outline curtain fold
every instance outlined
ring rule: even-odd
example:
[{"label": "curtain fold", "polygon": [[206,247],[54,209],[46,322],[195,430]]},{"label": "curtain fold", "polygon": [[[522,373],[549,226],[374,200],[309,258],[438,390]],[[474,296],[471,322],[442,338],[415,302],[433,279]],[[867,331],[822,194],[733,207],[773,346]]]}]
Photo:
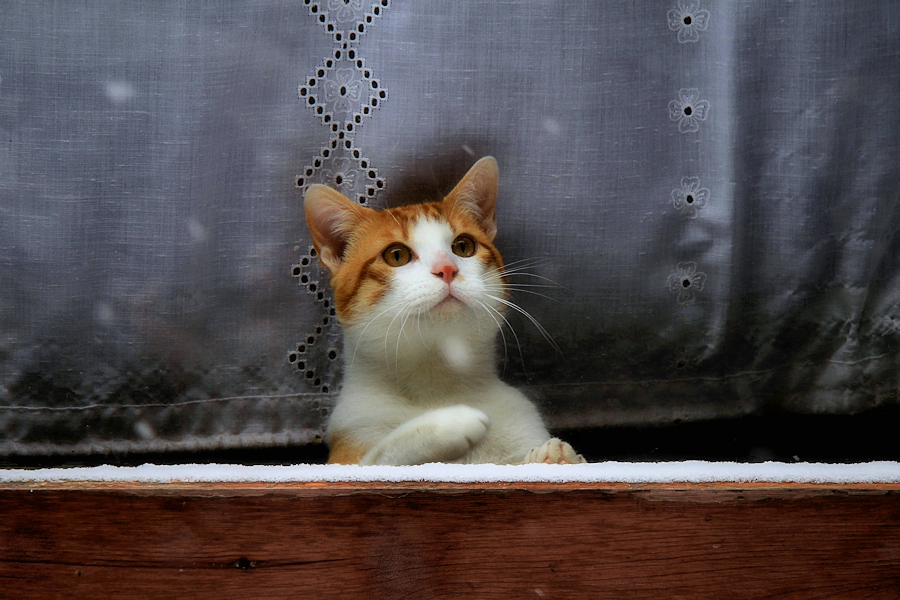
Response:
[{"label": "curtain fold", "polygon": [[326,274],[311,251],[302,209],[304,187],[323,182],[372,207],[438,199],[481,155],[495,155],[501,168],[498,245],[507,262],[526,271],[512,282],[547,284],[512,297],[548,331],[559,351],[523,316],[512,311],[498,366],[506,379],[534,394],[552,427],[654,424],[752,414],[764,410],[849,414],[896,401],[900,358],[900,214],[900,8],[895,2],[653,2],[320,0],[137,4],[111,0],[83,5],[50,1],[9,5],[0,32],[0,454],[173,450],[300,444],[318,440],[339,384],[343,350]]}]

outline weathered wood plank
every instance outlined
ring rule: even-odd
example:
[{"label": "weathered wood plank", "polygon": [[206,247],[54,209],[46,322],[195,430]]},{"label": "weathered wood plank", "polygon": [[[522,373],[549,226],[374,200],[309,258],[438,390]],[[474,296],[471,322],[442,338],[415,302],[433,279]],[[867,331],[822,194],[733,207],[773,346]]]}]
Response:
[{"label": "weathered wood plank", "polygon": [[461,595],[483,598],[539,597],[736,598],[895,598],[900,596],[900,485],[845,486],[748,484],[670,485],[558,484],[63,484],[8,484],[0,490],[0,596],[17,598],[82,597],[255,598],[300,597],[440,598]]}]

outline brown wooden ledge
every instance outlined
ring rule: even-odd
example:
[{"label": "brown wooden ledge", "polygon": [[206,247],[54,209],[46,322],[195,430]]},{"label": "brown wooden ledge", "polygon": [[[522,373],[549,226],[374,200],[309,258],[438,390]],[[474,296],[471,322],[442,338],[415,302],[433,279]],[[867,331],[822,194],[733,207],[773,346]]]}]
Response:
[{"label": "brown wooden ledge", "polygon": [[84,597],[247,598],[631,598],[900,598],[900,484],[813,485],[717,483],[713,484],[481,483],[256,483],[208,484],[114,483],[0,483],[0,596],[22,598]]}]

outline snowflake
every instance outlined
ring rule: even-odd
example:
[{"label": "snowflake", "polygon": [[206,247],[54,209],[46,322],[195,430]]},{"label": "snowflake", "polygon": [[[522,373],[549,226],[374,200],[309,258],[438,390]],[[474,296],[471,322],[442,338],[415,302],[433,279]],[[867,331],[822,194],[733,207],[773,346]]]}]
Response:
[{"label": "snowflake", "polygon": [[670,292],[677,295],[677,300],[679,304],[685,305],[694,303],[696,299],[696,293],[703,289],[707,274],[696,271],[696,263],[692,262],[684,262],[677,265],[675,273],[668,276],[667,285]]},{"label": "snowflake", "polygon": [[678,31],[677,38],[679,43],[695,42],[699,41],[699,31],[705,31],[709,22],[709,11],[705,10],[700,10],[699,2],[679,2],[677,8],[673,9],[668,12],[668,25],[671,31]]},{"label": "snowflake", "polygon": [[698,131],[700,126],[700,121],[706,120],[707,115],[709,108],[709,103],[705,100],[700,100],[700,93],[698,89],[694,88],[688,89],[682,88],[678,93],[678,99],[674,100],[669,103],[669,116],[672,121],[678,122],[678,128],[680,133],[694,132]]}]

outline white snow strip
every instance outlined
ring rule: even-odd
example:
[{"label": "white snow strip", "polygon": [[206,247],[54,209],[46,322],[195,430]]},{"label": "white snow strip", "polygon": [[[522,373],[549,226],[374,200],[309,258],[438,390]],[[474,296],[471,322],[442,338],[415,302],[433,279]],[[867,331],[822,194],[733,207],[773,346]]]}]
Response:
[{"label": "white snow strip", "polygon": [[652,483],[766,482],[843,484],[848,483],[900,483],[900,462],[876,462],[851,464],[797,463],[751,463],[688,461],[650,463],[607,462],[577,465],[478,465],[434,464],[400,467],[329,465],[255,466],[208,464],[161,465],[146,464],[138,467],[103,466],[84,468],[18,469],[0,470],[0,484],[14,482],[139,482],[162,483],[185,482],[252,482],[275,483],[302,482],[442,482],[465,483],[502,482],[577,482]]}]

